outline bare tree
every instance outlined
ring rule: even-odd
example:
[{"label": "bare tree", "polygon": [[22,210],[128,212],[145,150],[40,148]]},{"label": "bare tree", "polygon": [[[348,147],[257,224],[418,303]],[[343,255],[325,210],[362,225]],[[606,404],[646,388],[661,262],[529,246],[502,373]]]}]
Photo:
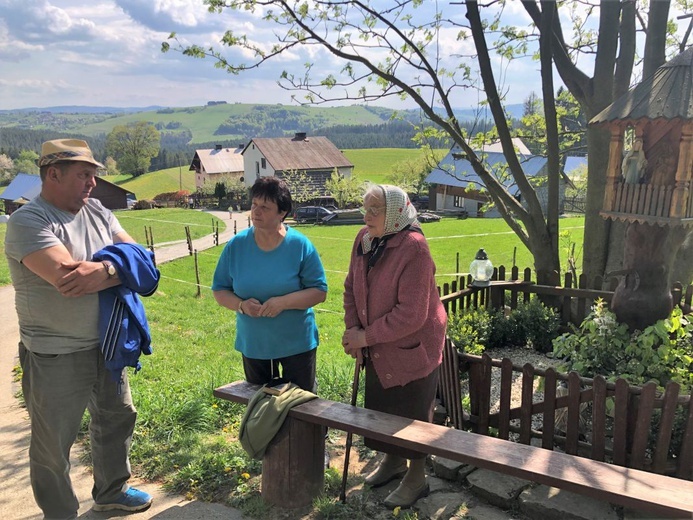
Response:
[{"label": "bare tree", "polygon": [[[224,45],[251,53],[256,59],[249,63],[233,63],[219,51],[181,42],[171,33],[175,49],[194,57],[213,57],[218,67],[237,73],[259,67],[281,54],[312,46],[325,49],[344,62],[340,72],[327,73],[324,77],[312,78],[313,64],[308,63],[302,76],[285,70],[280,74],[280,84],[285,88],[304,92],[304,97],[298,102],[318,104],[336,100],[371,101],[396,96],[413,100],[425,116],[462,149],[506,222],[533,254],[537,279],[541,282],[553,282],[560,268],[557,243],[557,202],[550,204],[545,215],[535,189],[525,175],[513,146],[490,56],[486,35],[488,24],[482,20],[477,1],[464,1],[466,22],[456,13],[456,19],[444,18],[449,10],[438,9],[436,4],[425,4],[435,10],[427,20],[420,20],[420,0],[406,0],[386,5],[377,2],[357,1],[341,2],[321,1],[310,5],[286,0],[207,0],[211,11],[222,13],[226,8],[261,14],[264,20],[271,23],[277,40],[270,47],[255,42],[247,35],[227,31],[222,39]],[[455,95],[476,90],[471,67],[460,55],[456,66],[446,68],[440,43],[441,35],[451,29],[459,33],[460,40],[473,38],[484,92],[494,118],[509,170],[521,193],[522,203],[515,198],[486,166],[469,144],[465,131],[459,125],[452,105]],[[542,80],[545,109],[553,105],[552,86],[549,72]],[[547,26],[556,22],[551,9],[545,7]],[[558,169],[551,172],[550,186],[558,183]],[[166,41],[161,48],[168,51],[171,45]],[[551,46],[543,45],[542,52],[550,52]]]},{"label": "bare tree", "polygon": [[[290,0],[206,0],[211,11],[222,13],[226,8],[254,14],[271,24],[277,39],[271,46],[256,42],[248,35],[227,31],[221,41],[234,55],[236,48],[256,57],[248,63],[235,63],[217,50],[179,42],[174,33],[170,38],[178,50],[189,56],[215,58],[217,66],[235,74],[261,66],[279,56],[312,46],[327,51],[342,60],[343,67],[315,78],[314,62],[306,63],[304,72],[282,71],[279,85],[304,94],[297,102],[318,104],[338,100],[368,102],[397,96],[414,101],[425,117],[460,147],[483,182],[498,211],[534,256],[538,280],[543,281],[559,268],[557,238],[558,139],[550,135],[556,129],[555,105],[551,71],[554,66],[589,120],[630,88],[637,60],[636,45],[639,33],[645,34],[644,75],[654,70],[663,63],[668,31],[669,0],[638,4],[636,0],[577,0],[558,3],[550,1],[522,0],[522,4],[533,22],[527,27],[501,26],[501,18],[506,2],[454,1],[444,6],[412,0],[387,3],[366,1],[319,1],[311,5]],[[513,147],[503,105],[502,76],[492,67],[492,52],[507,60],[534,53],[540,57],[543,106],[547,127],[547,155],[549,162],[551,203],[544,213],[531,183],[526,177]],[[589,161],[583,271],[590,278],[621,267],[623,252],[624,226],[601,219],[609,141],[608,132],[591,126],[586,132]],[[515,199],[474,152],[452,109],[454,100],[478,90],[473,71],[478,68],[484,99],[491,111],[514,184],[521,190],[522,204]],[[454,30],[459,42],[474,41],[474,54],[446,56],[441,41]],[[593,71],[585,72],[577,63],[584,54],[592,55]],[[598,16],[598,30],[589,29],[589,22]],[[563,24],[570,28],[571,40],[564,38]],[[164,42],[162,50],[168,50],[171,44]]]}]

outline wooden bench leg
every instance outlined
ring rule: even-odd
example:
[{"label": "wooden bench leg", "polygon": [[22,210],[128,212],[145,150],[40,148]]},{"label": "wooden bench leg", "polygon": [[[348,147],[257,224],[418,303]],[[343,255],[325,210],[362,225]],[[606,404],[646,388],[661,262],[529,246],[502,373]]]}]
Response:
[{"label": "wooden bench leg", "polygon": [[325,427],[308,423],[287,417],[279,431],[268,446],[263,459],[262,468],[262,485],[261,494],[264,500],[273,505],[285,508],[297,508],[310,505],[313,499],[320,495],[324,489]]}]

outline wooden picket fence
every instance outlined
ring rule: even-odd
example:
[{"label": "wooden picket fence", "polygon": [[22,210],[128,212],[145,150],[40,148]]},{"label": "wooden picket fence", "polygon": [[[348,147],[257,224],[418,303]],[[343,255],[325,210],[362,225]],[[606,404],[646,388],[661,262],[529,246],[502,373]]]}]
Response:
[{"label": "wooden picket fence", "polygon": [[[532,282],[532,271],[529,267],[522,270],[515,266],[508,270],[503,266],[494,269],[491,284],[487,287],[474,287],[470,276],[458,278],[439,287],[442,302],[448,314],[461,312],[468,308],[513,309],[517,308],[519,302],[528,302],[532,294],[545,298],[552,298],[563,325],[570,323],[578,325],[587,317],[595,300],[599,297],[609,304],[620,279],[614,276],[607,278],[597,277],[589,283],[584,274],[576,278],[570,273],[566,273],[563,278],[563,286],[540,285]],[[689,285],[684,293],[682,283],[676,282],[671,289],[673,301],[689,311],[693,300],[693,284]]]},{"label": "wooden picket fence", "polygon": [[[623,379],[608,383],[603,377],[585,378],[574,372],[566,374],[550,369],[538,369],[529,364],[517,367],[510,359],[494,360],[487,355],[477,356],[460,353],[451,340],[446,340],[439,392],[451,426],[526,444],[539,443],[543,448],[552,450],[557,447],[569,454],[693,480],[693,408],[690,395],[680,395],[680,386],[672,382],[660,393],[653,382],[640,387],[629,384]],[[563,323],[580,323],[588,313],[595,298],[599,297],[609,302],[613,292],[601,289],[588,289],[584,279],[579,279],[573,288],[570,275],[565,278],[566,288],[536,285],[531,282],[529,269],[524,270],[522,279],[514,268],[509,279],[505,279],[505,269],[498,268],[491,286],[484,288],[473,287],[470,280],[455,281],[441,289],[442,299],[449,313],[472,307],[515,308],[519,301],[528,299],[532,293],[556,297]],[[693,293],[690,286],[684,295],[678,283],[673,290],[677,303],[690,306]],[[491,403],[491,387],[493,379],[500,380],[499,401]],[[463,384],[467,389],[470,405],[468,411],[462,408]],[[519,406],[511,406],[512,387],[519,388]],[[500,377],[491,377],[498,370]]]}]

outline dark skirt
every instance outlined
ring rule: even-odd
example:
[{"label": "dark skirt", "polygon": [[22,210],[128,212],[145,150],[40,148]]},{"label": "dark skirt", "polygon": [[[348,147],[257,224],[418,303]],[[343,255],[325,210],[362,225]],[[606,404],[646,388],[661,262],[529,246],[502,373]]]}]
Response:
[{"label": "dark skirt", "polygon": [[[398,386],[386,389],[382,387],[372,364],[369,359],[365,357],[365,397],[364,402],[365,408],[380,411],[407,418],[428,422],[432,422],[440,370],[437,368],[428,376],[411,382],[403,386]],[[410,459],[424,458],[426,454],[392,445],[384,442],[364,437],[364,444],[370,449]]]}]

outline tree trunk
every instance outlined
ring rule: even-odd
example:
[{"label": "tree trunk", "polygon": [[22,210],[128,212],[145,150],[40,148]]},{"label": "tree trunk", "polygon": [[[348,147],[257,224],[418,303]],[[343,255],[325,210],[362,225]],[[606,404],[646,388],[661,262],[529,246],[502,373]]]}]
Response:
[{"label": "tree trunk", "polygon": [[673,307],[670,275],[674,259],[672,252],[678,250],[686,234],[683,228],[660,227],[652,224],[631,223],[627,228],[625,235],[624,260],[623,265],[625,273],[614,293],[611,306],[619,322],[625,323],[633,330],[641,330],[661,319],[668,317]]},{"label": "tree trunk", "polygon": [[607,263],[611,222],[603,218],[598,212],[602,211],[606,181],[606,171],[608,163],[610,135],[608,131],[594,127],[588,127],[587,136],[589,153],[588,160],[588,178],[586,198],[583,250],[583,272],[590,281],[596,277],[604,274]]},{"label": "tree trunk", "polygon": [[672,269],[671,280],[673,282],[681,282],[684,287],[691,283],[693,280],[693,234],[689,230],[678,252],[675,256],[674,264]]},{"label": "tree trunk", "polygon": [[645,43],[643,70],[643,79],[648,78],[654,74],[659,67],[665,63],[666,58],[665,53],[667,35],[667,29],[670,1],[651,1],[648,23],[647,37]]}]

